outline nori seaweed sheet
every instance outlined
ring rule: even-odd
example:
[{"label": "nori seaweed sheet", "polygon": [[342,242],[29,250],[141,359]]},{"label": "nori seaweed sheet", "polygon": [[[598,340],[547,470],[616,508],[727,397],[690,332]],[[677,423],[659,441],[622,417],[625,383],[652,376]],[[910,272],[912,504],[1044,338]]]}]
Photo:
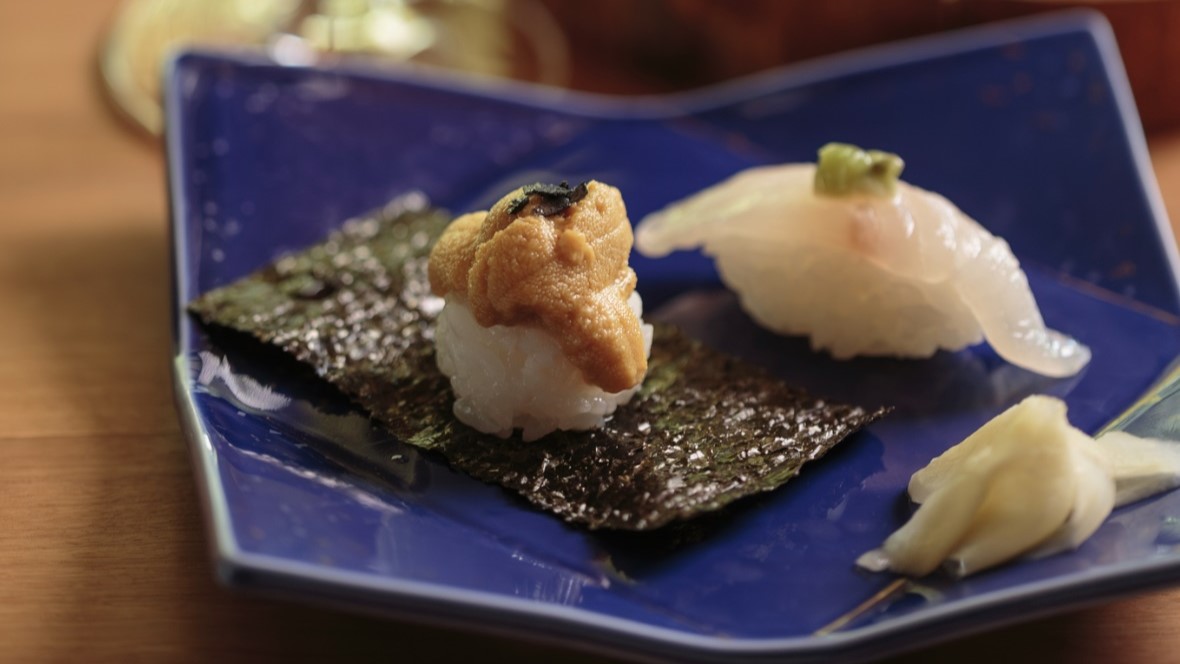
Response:
[{"label": "nori seaweed sheet", "polygon": [[190,303],[190,310],[206,323],[236,329],[281,348],[312,367],[404,442],[440,453],[456,469],[516,491],[537,506],[592,529],[648,530],[720,508],[739,498],[778,487],[797,474],[805,462],[819,458],[840,441],[886,412],[824,401],[787,386],[753,366],[700,345],[670,326],[657,324],[648,374],[641,390],[600,429],[588,432],[557,432],[530,443],[482,434],[455,420],[449,383],[436,367],[432,335],[441,300],[431,294],[426,274],[429,249],[450,218],[433,209],[400,209],[392,205],[372,215],[348,221],[322,243],[284,258],[230,285],[209,292]]}]

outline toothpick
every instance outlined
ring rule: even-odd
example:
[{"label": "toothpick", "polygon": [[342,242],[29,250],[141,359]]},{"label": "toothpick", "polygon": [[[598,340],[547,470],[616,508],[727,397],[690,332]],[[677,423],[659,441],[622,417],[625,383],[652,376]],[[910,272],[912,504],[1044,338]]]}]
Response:
[{"label": "toothpick", "polygon": [[857,606],[816,631],[814,636],[825,636],[833,633],[843,628],[853,621],[879,605],[903,593],[910,586],[910,579],[903,577],[896,579],[863,602]]}]

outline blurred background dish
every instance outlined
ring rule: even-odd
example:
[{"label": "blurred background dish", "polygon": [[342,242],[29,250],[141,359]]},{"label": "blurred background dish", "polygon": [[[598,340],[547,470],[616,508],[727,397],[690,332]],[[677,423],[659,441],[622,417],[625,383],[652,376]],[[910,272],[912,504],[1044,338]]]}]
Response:
[{"label": "blurred background dish", "polygon": [[568,54],[562,32],[544,6],[532,0],[203,0],[126,0],[112,23],[100,53],[100,70],[105,91],[124,116],[141,129],[157,136],[161,131],[160,71],[170,55],[186,45],[264,52],[279,65],[328,65],[342,59],[363,59],[376,66],[408,63],[456,69],[476,74],[561,86],[569,82]]}]

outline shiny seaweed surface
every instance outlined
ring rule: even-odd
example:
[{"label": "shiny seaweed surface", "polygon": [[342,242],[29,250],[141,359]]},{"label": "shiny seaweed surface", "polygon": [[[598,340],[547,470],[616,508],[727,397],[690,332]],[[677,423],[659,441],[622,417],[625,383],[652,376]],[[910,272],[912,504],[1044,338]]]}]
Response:
[{"label": "shiny seaweed surface", "polygon": [[592,529],[648,530],[720,508],[740,498],[779,487],[797,474],[804,463],[819,458],[840,441],[886,412],[822,400],[783,384],[757,368],[696,343],[671,326],[657,324],[648,374],[642,390],[601,429],[590,432],[558,432],[531,443],[485,435],[454,419],[449,386],[434,364],[433,321],[443,302],[430,293],[426,271],[429,248],[450,219],[439,210],[390,207],[350,221],[320,244],[283,258],[234,283],[207,293],[190,303],[190,310],[206,323],[245,332],[304,361],[403,441],[442,454],[454,468],[517,492],[537,506]]}]

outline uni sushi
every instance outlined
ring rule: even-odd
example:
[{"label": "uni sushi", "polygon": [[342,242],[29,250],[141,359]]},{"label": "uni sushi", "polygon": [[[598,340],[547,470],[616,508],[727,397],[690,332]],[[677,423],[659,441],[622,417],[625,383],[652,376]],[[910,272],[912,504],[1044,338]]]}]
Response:
[{"label": "uni sushi", "polygon": [[464,214],[449,225],[430,254],[429,274],[432,291],[446,301],[435,333],[438,367],[449,379],[455,396],[454,413],[459,420],[480,431],[506,437],[519,428],[526,442],[556,430],[583,430],[599,427],[616,408],[630,399],[645,377],[653,330],[642,322],[642,300],[635,291],[636,277],[628,262],[634,236],[618,189],[595,181],[576,186],[535,184],[509,193],[488,211]]},{"label": "uni sushi", "polygon": [[[537,444],[495,444],[491,437],[456,420],[449,381],[437,368],[434,337],[443,299],[429,294],[429,251],[453,217],[413,199],[395,199],[372,213],[348,221],[321,242],[285,256],[232,283],[204,293],[187,307],[211,329],[230,328],[279,349],[308,366],[380,423],[395,440],[440,454],[452,468],[520,495],[536,507],[591,529],[650,530],[720,509],[744,497],[776,489],[849,436],[889,412],[819,398],[785,384],[756,367],[698,344],[670,325],[656,325],[643,389],[600,428],[584,431],[556,431]],[[370,475],[377,469],[401,482],[410,471],[402,454],[391,455],[389,446],[370,446],[367,437],[311,438],[308,442],[327,455]],[[240,352],[255,352],[248,344]]]},{"label": "uni sushi", "polygon": [[739,295],[744,309],[760,324],[779,333],[810,336],[812,346],[841,359],[862,355],[926,358],[940,349],[957,350],[987,340],[1004,360],[1050,377],[1074,375],[1090,361],[1090,349],[1065,334],[1046,328],[1023,271],[1007,243],[986,230],[943,197],[898,180],[904,164],[896,155],[833,143],[820,149],[818,164],[790,164],[752,168],[644,218],[636,229],[636,248],[646,256],[661,257],[675,250],[700,247],[715,260],[722,280]]}]

